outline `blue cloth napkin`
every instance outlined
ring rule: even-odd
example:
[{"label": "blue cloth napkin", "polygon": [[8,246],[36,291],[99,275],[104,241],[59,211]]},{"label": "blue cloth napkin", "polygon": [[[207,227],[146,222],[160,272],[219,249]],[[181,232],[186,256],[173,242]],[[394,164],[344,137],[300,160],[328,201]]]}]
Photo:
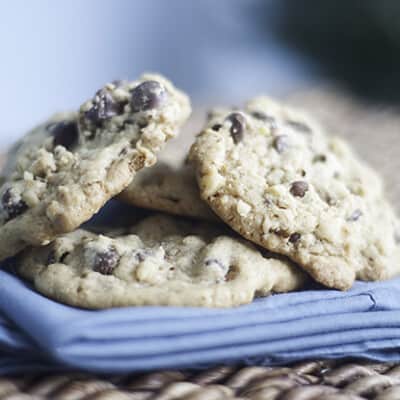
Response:
[{"label": "blue cloth napkin", "polygon": [[161,307],[136,307],[97,311],[90,311],[69,307],[50,300],[33,291],[31,287],[7,271],[0,271],[0,373],[44,369],[68,369],[75,368],[106,373],[150,370],[164,368],[187,367],[202,367],[220,363],[242,363],[263,365],[284,363],[311,358],[363,357],[384,361],[400,361],[400,279],[377,283],[356,283],[351,291],[315,290],[277,295],[255,300],[252,304],[230,309],[216,309]]}]

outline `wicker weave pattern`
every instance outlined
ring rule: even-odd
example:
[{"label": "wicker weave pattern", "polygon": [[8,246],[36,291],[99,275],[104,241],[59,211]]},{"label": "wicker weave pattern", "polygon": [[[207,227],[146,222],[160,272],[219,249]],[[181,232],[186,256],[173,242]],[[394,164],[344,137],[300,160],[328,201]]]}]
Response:
[{"label": "wicker weave pattern", "polygon": [[393,364],[358,362],[311,361],[288,367],[221,367],[210,369],[204,372],[176,371],[166,371],[141,375],[129,375],[108,377],[77,373],[57,375],[31,375],[0,378],[0,400],[41,400],[45,399],[62,400],[147,400],[153,399],[166,400],[212,400],[233,399],[276,400],[400,400],[400,366]]}]

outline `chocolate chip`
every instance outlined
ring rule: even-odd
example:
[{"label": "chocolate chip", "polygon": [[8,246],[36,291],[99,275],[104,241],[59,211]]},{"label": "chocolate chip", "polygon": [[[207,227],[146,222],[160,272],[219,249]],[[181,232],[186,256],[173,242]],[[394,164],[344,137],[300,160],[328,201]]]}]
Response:
[{"label": "chocolate chip", "polygon": [[361,210],[360,209],[356,209],[347,219],[347,221],[352,222],[357,221],[363,214]]},{"label": "chocolate chip", "polygon": [[75,121],[62,121],[57,123],[51,124],[47,126],[47,130],[50,132],[53,137],[53,145],[56,146],[60,145],[64,147],[69,150],[73,148],[73,147],[78,141],[79,134],[77,125]]},{"label": "chocolate chip", "polygon": [[288,138],[287,135],[280,135],[274,138],[273,145],[276,151],[281,154],[282,153],[286,150],[288,146],[287,139]]},{"label": "chocolate chip", "polygon": [[104,275],[110,275],[119,262],[120,257],[114,247],[110,246],[106,251],[100,252],[96,254],[93,270],[100,273]]},{"label": "chocolate chip", "polygon": [[297,197],[304,197],[306,193],[309,189],[309,186],[307,182],[301,181],[295,181],[297,182],[293,182],[290,189],[290,193],[294,196]]},{"label": "chocolate chip", "polygon": [[235,144],[239,143],[243,138],[244,131],[245,127],[245,120],[244,116],[240,113],[235,112],[235,113],[230,114],[226,119],[226,120],[231,122],[230,132],[232,137]]},{"label": "chocolate chip", "polygon": [[215,124],[210,128],[215,131],[219,131],[222,126],[222,124],[216,123],[218,124]]},{"label": "chocolate chip", "polygon": [[301,234],[296,232],[294,233],[292,233],[289,238],[289,242],[293,244],[295,244],[300,240],[301,236]]},{"label": "chocolate chip", "polygon": [[123,112],[123,104],[118,102],[114,100],[110,92],[106,89],[102,89],[97,92],[92,102],[92,106],[85,114],[86,118],[96,125],[99,125],[103,121],[120,114]]},{"label": "chocolate chip", "polygon": [[8,221],[24,213],[28,208],[27,204],[25,203],[19,195],[15,195],[10,188],[5,191],[2,197],[2,207],[6,215],[5,221]]},{"label": "chocolate chip", "polygon": [[303,133],[311,133],[312,131],[310,127],[306,124],[302,122],[292,120],[288,120],[287,119],[286,124],[290,126],[294,129]]},{"label": "chocolate chip", "polygon": [[314,163],[322,162],[326,162],[327,160],[327,159],[326,155],[322,154],[319,154],[315,156],[314,157],[312,161]]},{"label": "chocolate chip", "polygon": [[134,88],[131,92],[131,107],[133,112],[147,111],[153,109],[160,107],[165,100],[167,93],[165,89],[159,82],[155,81],[145,81]]}]

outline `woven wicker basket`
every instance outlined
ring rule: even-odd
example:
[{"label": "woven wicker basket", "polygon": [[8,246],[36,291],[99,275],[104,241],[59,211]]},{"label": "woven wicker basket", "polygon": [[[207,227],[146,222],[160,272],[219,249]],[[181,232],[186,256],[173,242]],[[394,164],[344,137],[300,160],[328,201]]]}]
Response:
[{"label": "woven wicker basket", "polygon": [[263,400],[360,400],[364,399],[383,400],[400,400],[400,365],[358,362],[341,362],[311,361],[288,367],[218,367],[202,372],[178,371],[164,371],[141,375],[129,375],[109,377],[91,375],[79,373],[71,373],[59,375],[27,375],[15,377],[0,378],[0,400],[37,400],[42,399],[67,400],[118,400],[146,400],[150,399],[175,400],[191,399],[196,400],[242,399]]}]

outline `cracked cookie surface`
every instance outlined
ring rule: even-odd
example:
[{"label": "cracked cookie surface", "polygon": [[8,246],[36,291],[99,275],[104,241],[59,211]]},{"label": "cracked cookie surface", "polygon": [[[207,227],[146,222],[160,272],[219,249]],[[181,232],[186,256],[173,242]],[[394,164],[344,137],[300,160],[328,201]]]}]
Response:
[{"label": "cracked cookie surface", "polygon": [[49,297],[68,304],[89,308],[104,308],[137,305],[158,305],[228,307],[251,302],[255,295],[264,296],[272,292],[286,292],[300,288],[305,280],[304,274],[289,261],[265,255],[251,243],[231,235],[221,228],[210,224],[174,218],[163,215],[156,215],[144,219],[128,229],[101,234],[80,230],[60,236],[52,243],[43,247],[26,249],[18,258],[16,262],[18,273],[33,282],[36,289]]},{"label": "cracked cookie surface", "polygon": [[28,245],[43,245],[54,239],[56,235],[74,230],[99,210],[107,200],[121,192],[131,181],[137,171],[156,163],[156,155],[168,140],[176,136],[181,126],[191,113],[189,99],[164,78],[158,75],[146,74],[136,81],[115,81],[106,85],[96,93],[94,97],[82,105],[78,113],[66,113],[56,115],[33,130],[14,147],[3,170],[0,192],[0,260],[13,255]]},{"label": "cracked cookie surface", "polygon": [[373,171],[356,157],[344,141],[326,134],[318,124],[302,112],[284,106],[266,97],[251,99],[243,110],[216,110],[211,114],[207,125],[192,147],[190,157],[195,167],[202,197],[222,219],[243,236],[271,251],[286,255],[299,264],[317,280],[327,286],[340,289],[348,289],[355,279],[374,280],[386,279],[400,272],[399,221],[384,196],[381,179]]}]

